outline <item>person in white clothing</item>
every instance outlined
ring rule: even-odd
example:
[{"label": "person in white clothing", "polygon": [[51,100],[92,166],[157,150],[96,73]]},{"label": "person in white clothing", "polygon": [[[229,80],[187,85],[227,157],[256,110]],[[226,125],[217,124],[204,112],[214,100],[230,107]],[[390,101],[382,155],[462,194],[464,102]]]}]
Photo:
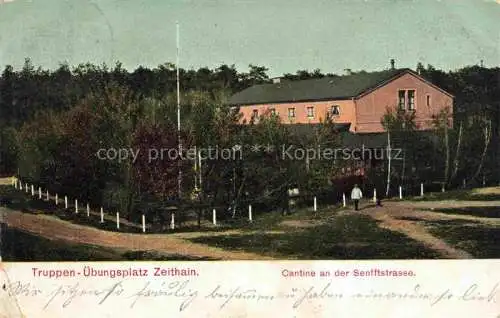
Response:
[{"label": "person in white clothing", "polygon": [[363,196],[361,189],[359,188],[357,184],[355,184],[353,190],[352,188],[351,196],[351,200],[353,200],[355,208],[355,211],[358,211],[359,201]]}]

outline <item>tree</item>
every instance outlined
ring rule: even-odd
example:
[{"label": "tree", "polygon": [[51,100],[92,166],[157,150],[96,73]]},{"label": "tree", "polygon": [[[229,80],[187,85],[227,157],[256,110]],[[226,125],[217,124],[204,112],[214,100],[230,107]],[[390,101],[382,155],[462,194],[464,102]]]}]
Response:
[{"label": "tree", "polygon": [[484,163],[488,148],[490,144],[492,136],[492,120],[488,118],[481,118],[481,124],[483,139],[484,146],[481,154],[480,161],[475,173],[473,175],[471,179],[473,180],[477,178],[481,172]]},{"label": "tree", "polygon": [[138,154],[137,160],[132,164],[133,168],[133,178],[134,182],[140,197],[145,194],[154,196],[160,200],[164,200],[177,194],[177,161],[180,160],[176,151],[170,151],[177,149],[176,129],[173,127],[164,127],[154,123],[145,123],[139,125],[133,136],[132,149],[136,150]]},{"label": "tree", "polygon": [[409,144],[412,144],[410,137],[411,137],[416,128],[415,119],[415,112],[410,112],[398,110],[394,107],[393,108],[387,107],[385,113],[381,119],[381,123],[387,133],[387,158],[388,162],[387,169],[386,192],[386,196],[389,196],[391,184],[391,178],[393,174],[393,155],[394,143],[396,140],[401,148],[402,146],[403,160],[401,175],[401,182],[404,183],[407,163],[406,160],[407,156],[407,148]]},{"label": "tree", "polygon": [[7,127],[3,127],[0,131],[0,174],[8,173],[11,174],[15,174],[16,172],[18,156],[18,150],[19,146],[16,138],[17,132],[12,126]]},{"label": "tree", "polygon": [[459,126],[458,136],[456,150],[454,159],[453,164],[453,170],[450,179],[453,180],[456,178],[460,165],[461,149],[462,145],[463,127],[463,121],[460,121]]},{"label": "tree", "polygon": [[449,181],[450,164],[450,140],[449,131],[451,116],[451,112],[449,107],[444,107],[438,114],[434,116],[433,123],[435,130],[437,135],[442,137],[444,141],[445,154],[444,165],[444,173],[442,181],[442,191],[444,192]]},{"label": "tree", "polygon": [[269,83],[269,77],[267,74],[268,68],[262,66],[258,66],[251,64],[249,66],[249,73],[245,73],[241,74],[242,88],[246,88],[255,85],[260,84]]},{"label": "tree", "polygon": [[[322,73],[320,69],[316,69],[311,72],[307,70],[298,70],[295,74],[285,73],[283,77],[288,80],[302,80],[326,77],[324,76],[326,75]],[[333,75],[331,73],[325,76]]]},{"label": "tree", "polygon": [[15,97],[16,92],[15,89],[15,84],[17,76],[12,67],[13,66],[7,65],[2,73],[0,81],[0,125],[8,125],[15,124],[19,121],[20,115],[16,106]]}]

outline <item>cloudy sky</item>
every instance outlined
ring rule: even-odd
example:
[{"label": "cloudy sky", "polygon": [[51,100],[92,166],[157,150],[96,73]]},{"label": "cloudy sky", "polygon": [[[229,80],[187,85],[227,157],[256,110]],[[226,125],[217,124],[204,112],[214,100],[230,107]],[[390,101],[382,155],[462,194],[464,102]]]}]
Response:
[{"label": "cloudy sky", "polygon": [[239,70],[245,71],[250,63],[269,67],[271,76],[298,70],[319,68],[325,72],[342,73],[345,68],[372,70],[387,68],[390,58],[395,58],[398,67],[415,67],[418,61],[446,69],[454,69],[484,60],[486,66],[500,66],[500,1],[488,0],[240,0],[0,0],[0,67],[9,64],[20,67],[25,57],[30,57],[36,65],[51,69],[63,61],[73,65],[84,62],[113,63],[119,59],[126,68],[133,69],[140,65],[153,66],[167,62],[175,62],[175,22],[179,20],[181,40],[180,66],[188,68],[206,66],[213,68],[223,63],[236,65]]}]

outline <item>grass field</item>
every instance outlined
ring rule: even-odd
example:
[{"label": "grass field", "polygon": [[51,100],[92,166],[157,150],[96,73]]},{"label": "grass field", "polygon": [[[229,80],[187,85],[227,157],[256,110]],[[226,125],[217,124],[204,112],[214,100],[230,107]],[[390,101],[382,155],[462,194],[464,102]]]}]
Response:
[{"label": "grass field", "polygon": [[374,220],[362,215],[343,215],[322,224],[299,230],[291,230],[270,234],[263,230],[259,233],[221,236],[203,237],[192,239],[193,242],[206,244],[227,249],[248,251],[266,255],[302,259],[428,259],[439,258],[438,254],[415,241],[401,234],[379,228]]},{"label": "grass field", "polygon": [[464,189],[458,190],[454,190],[443,192],[426,193],[424,197],[413,197],[412,200],[425,201],[436,201],[451,200],[474,201],[495,201],[500,200],[500,187],[490,187],[488,188],[481,188],[469,190]]},{"label": "grass field", "polygon": [[496,207],[494,206],[492,207],[475,207],[455,208],[435,209],[432,211],[438,212],[456,215],[466,215],[479,217],[486,218],[500,218],[500,206]]},{"label": "grass field", "polygon": [[429,231],[436,236],[441,238],[458,248],[462,249],[470,253],[476,258],[500,258],[500,227],[492,227],[469,224],[464,224],[460,225],[456,224],[447,224],[444,222],[428,222]]}]

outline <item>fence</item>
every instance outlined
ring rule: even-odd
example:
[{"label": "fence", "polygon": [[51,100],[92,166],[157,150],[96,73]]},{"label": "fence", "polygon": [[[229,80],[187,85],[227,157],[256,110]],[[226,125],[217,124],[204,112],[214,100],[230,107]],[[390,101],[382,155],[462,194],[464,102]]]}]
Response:
[{"label": "fence", "polygon": [[[220,226],[225,222],[233,220],[237,215],[239,220],[244,220],[251,223],[261,214],[277,208],[276,199],[258,201],[252,200],[244,200],[237,205],[220,204],[218,205],[200,202],[180,202],[159,208],[154,214],[150,212],[156,209],[144,209],[148,212],[140,214],[139,218],[135,220],[128,220],[120,216],[120,211],[106,211],[103,206],[94,206],[89,202],[85,202],[84,208],[78,203],[83,201],[77,198],[71,199],[64,195],[64,211],[78,217],[81,222],[84,215],[89,222],[97,222],[93,217],[98,217],[100,226],[107,223],[107,228],[111,230],[109,222],[113,223],[114,230],[148,233],[165,231],[168,223],[168,230],[175,230],[191,216],[195,216],[199,227],[202,221],[210,221],[211,226]],[[346,192],[331,191],[321,193],[300,195],[295,197],[298,201],[297,208],[309,208],[314,212],[318,212],[320,208],[328,207],[334,204],[346,207],[350,200],[350,193]],[[12,185],[19,190],[28,193],[31,188],[31,196],[46,203],[53,202],[54,207],[58,208],[63,205],[58,199],[62,197],[57,193],[51,195],[47,189],[13,178]],[[418,187],[407,187],[399,186],[395,187],[396,198],[403,199],[407,197],[422,196],[436,189],[436,183],[425,183],[421,182]],[[363,190],[365,198],[375,202],[381,195],[381,189],[365,185]]]}]

